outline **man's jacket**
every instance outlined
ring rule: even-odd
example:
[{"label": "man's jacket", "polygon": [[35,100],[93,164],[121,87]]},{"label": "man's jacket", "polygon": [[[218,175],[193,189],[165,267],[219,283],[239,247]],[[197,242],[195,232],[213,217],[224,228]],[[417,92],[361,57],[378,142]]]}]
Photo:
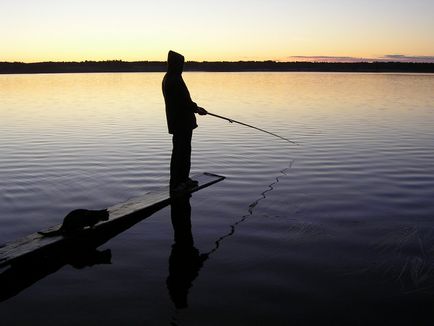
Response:
[{"label": "man's jacket", "polygon": [[163,79],[162,87],[165,104],[168,128],[169,134],[186,131],[189,131],[197,127],[196,118],[194,113],[197,108],[197,104],[192,101],[186,85],[182,77],[182,74],[184,62],[184,57],[176,52],[170,51],[168,57],[168,69],[166,74]]}]

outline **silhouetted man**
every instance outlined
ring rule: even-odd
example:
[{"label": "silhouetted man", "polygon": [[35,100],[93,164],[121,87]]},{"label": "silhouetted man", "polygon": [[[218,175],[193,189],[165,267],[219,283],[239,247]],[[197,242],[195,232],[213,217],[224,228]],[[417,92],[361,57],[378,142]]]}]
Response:
[{"label": "silhouetted man", "polygon": [[173,135],[173,146],[170,167],[170,187],[171,191],[182,191],[196,186],[197,182],[189,178],[191,163],[191,142],[193,129],[197,127],[195,113],[202,115],[206,115],[207,111],[199,106],[191,99],[190,94],[182,77],[184,62],[184,56],[173,51],[169,51],[168,56],[168,68],[163,80],[162,87],[165,103],[167,123],[169,133]]}]

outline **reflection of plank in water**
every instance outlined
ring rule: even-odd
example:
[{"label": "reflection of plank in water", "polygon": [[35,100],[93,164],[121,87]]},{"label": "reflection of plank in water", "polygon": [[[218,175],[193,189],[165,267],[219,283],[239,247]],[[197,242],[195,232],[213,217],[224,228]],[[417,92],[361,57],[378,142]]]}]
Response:
[{"label": "reflection of plank in water", "polygon": [[[151,215],[171,202],[168,189],[164,188],[109,208],[111,219],[107,222],[102,222],[91,229],[87,229],[74,236],[67,237],[59,236],[45,238],[38,234],[34,234],[24,239],[28,241],[24,249],[31,248],[32,239],[38,239],[43,243],[47,243],[43,240],[57,240],[44,247],[39,243],[38,249],[30,252],[24,251],[15,251],[16,254],[20,252],[24,254],[2,261],[3,269],[0,274],[0,302],[11,298],[41,279],[57,271],[65,265],[69,264],[76,268],[81,268],[98,264],[106,264],[111,262],[111,255],[110,250],[98,251],[97,248],[109,240]],[[188,192],[194,192],[224,179],[224,177],[210,174],[202,174],[194,177],[200,184]],[[1,253],[14,252],[13,248],[19,248],[20,240],[0,249]],[[53,230],[61,226],[56,226],[48,230]]]},{"label": "reflection of plank in water", "polygon": [[[113,206],[108,209],[110,216],[108,221],[104,221],[97,224],[92,228],[85,229],[78,234],[73,236],[61,235],[46,237],[37,232],[17,241],[6,244],[0,247],[0,267],[13,263],[24,258],[28,255],[38,253],[44,256],[44,252],[52,250],[56,247],[75,242],[80,241],[85,238],[89,239],[95,231],[111,228],[122,223],[125,218],[132,217],[137,214],[144,215],[148,210],[153,212],[166,206],[170,203],[170,194],[168,186],[158,190],[150,192],[140,197],[134,198],[124,203]],[[220,181],[224,179],[224,177],[208,173],[203,173],[192,177],[199,182],[198,186],[187,191],[191,193]],[[61,224],[47,229],[43,232],[48,232],[58,230]]]}]

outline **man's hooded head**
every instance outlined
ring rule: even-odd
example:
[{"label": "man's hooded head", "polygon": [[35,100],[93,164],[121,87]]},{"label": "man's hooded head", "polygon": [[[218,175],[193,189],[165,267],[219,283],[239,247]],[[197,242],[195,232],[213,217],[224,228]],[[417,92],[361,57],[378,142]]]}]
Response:
[{"label": "man's hooded head", "polygon": [[184,56],[178,53],[173,51],[169,51],[168,56],[168,61],[167,59],[168,65],[168,72],[173,73],[177,73],[181,74],[183,70],[184,62]]}]

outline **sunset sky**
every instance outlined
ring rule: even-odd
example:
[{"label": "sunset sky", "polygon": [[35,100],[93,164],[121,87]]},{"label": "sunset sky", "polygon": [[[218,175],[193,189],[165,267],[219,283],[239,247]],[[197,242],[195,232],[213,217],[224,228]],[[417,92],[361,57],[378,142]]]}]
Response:
[{"label": "sunset sky", "polygon": [[434,0],[233,0],[188,0],[176,1],[160,0],[156,1],[136,0],[0,0],[0,28],[1,32],[0,61],[22,61],[27,62],[48,61],[119,60],[165,60],[167,51],[172,49],[184,54],[188,60],[206,61],[235,60],[274,60],[289,61],[302,60],[325,61],[348,61],[364,59],[377,59],[405,61],[423,61],[434,62]]}]

